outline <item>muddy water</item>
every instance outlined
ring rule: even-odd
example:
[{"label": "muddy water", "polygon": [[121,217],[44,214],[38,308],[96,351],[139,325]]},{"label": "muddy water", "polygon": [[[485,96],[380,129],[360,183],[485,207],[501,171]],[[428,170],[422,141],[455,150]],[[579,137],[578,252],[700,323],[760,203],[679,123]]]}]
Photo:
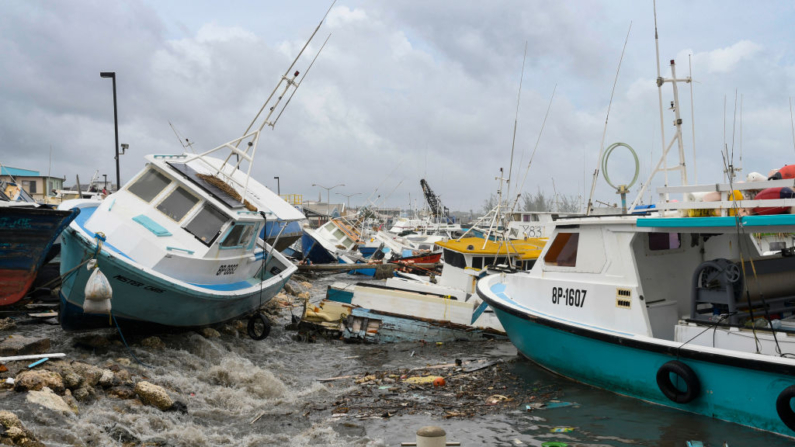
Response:
[{"label": "muddy water", "polygon": [[[167,413],[129,401],[105,397],[81,406],[79,416],[63,416],[25,401],[25,393],[0,392],[0,408],[13,410],[46,445],[106,446],[137,440],[151,445],[194,446],[326,445],[331,446],[370,445],[399,445],[401,441],[411,441],[417,428],[431,423],[446,428],[449,440],[461,441],[463,445],[540,445],[544,442],[557,441],[579,446],[684,446],[687,440],[700,440],[710,446],[792,445],[792,440],[704,417],[693,415],[621,397],[562,379],[516,357],[516,351],[509,342],[451,343],[440,346],[413,344],[382,346],[347,345],[333,340],[309,344],[293,341],[292,333],[276,326],[268,339],[260,342],[226,335],[211,340],[192,332],[160,336],[167,346],[163,351],[132,345],[133,352],[152,369],[133,364],[126,369],[170,390],[173,396],[187,404],[189,414]],[[322,384],[315,379],[386,369],[448,363],[457,358],[505,358],[505,370],[519,377],[523,387],[552,386],[561,401],[577,402],[577,406],[529,412],[516,408],[472,419],[448,419],[422,414],[384,418],[332,417],[332,402],[360,387],[345,381]],[[91,350],[74,347],[76,335],[63,333],[58,326],[21,325],[16,333],[51,338],[54,352],[67,352],[67,358],[98,365],[120,358],[131,358],[123,345]],[[354,281],[345,274],[314,281],[312,300],[320,300],[331,281]],[[572,433],[550,433],[557,426],[575,427]]]}]

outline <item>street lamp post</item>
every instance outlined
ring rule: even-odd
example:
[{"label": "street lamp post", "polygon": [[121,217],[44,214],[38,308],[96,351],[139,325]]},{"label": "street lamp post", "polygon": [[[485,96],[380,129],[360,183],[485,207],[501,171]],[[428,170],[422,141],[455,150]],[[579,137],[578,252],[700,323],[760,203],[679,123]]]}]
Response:
[{"label": "street lamp post", "polygon": [[349,194],[337,193],[334,194],[341,195],[347,198],[347,207],[349,210],[350,206],[350,197],[361,194],[361,193],[356,192],[358,193]]},{"label": "street lamp post", "polygon": [[114,114],[115,142],[115,154],[116,166],[117,188],[118,190],[121,186],[120,176],[119,157],[119,147],[118,128],[117,111],[116,88],[116,76],[115,72],[101,72],[100,75],[103,78],[111,78],[113,83],[113,92]]},{"label": "street lamp post", "polygon": [[329,199],[330,194],[330,190],[340,186],[346,186],[343,184],[338,184],[331,187],[325,187],[321,185],[317,184],[312,184],[312,186],[317,186],[319,187],[327,190],[327,214],[330,218],[330,202],[329,204],[330,198]]},{"label": "street lamp post", "polygon": [[280,177],[278,176],[276,176],[273,178],[277,180],[277,193],[280,197]]},{"label": "street lamp post", "polygon": [[107,174],[103,174],[104,182],[104,188],[107,189]]}]

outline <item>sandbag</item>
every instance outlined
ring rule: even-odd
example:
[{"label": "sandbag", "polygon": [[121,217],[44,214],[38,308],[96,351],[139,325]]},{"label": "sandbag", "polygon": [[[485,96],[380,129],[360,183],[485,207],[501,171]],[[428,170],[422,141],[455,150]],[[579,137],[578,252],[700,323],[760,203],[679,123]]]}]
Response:
[{"label": "sandbag", "polygon": [[112,297],[112,289],[107,279],[93,260],[88,265],[89,270],[93,267],[94,269],[87,282],[84,291],[85,300],[90,301],[99,301],[110,300]]}]

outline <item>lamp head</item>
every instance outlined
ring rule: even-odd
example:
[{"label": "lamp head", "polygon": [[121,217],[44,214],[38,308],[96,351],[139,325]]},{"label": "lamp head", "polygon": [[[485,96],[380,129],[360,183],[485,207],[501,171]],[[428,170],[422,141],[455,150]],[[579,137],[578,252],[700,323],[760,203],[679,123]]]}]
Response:
[{"label": "lamp head", "polygon": [[115,72],[101,72],[100,75],[103,78],[115,78]]},{"label": "lamp head", "polygon": [[121,144],[122,153],[120,154],[124,155],[129,147],[129,146],[130,145],[122,143],[124,144]]}]

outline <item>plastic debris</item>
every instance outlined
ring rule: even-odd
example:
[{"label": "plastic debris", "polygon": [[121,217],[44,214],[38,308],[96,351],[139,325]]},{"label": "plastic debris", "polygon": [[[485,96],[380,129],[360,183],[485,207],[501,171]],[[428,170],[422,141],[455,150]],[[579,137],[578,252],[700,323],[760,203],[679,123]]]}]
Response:
[{"label": "plastic debris", "polygon": [[551,429],[552,434],[553,433],[567,433],[575,431],[575,428],[571,427],[555,427]]},{"label": "plastic debris", "polygon": [[45,362],[49,360],[50,359],[46,357],[28,365],[29,370],[30,369]]},{"label": "plastic debris", "polygon": [[551,441],[553,442],[545,442],[541,444],[541,447],[568,447],[568,444],[561,442]]},{"label": "plastic debris", "polygon": [[7,378],[5,381],[5,383],[10,385],[14,385],[15,381],[15,379],[13,378]]},{"label": "plastic debris", "polygon": [[432,384],[437,379],[444,379],[440,376],[416,376],[414,377],[410,377],[404,380],[406,383],[421,384]]},{"label": "plastic debris", "polygon": [[550,401],[546,403],[542,402],[527,404],[526,407],[527,411],[539,410],[548,409],[561,408],[571,406],[579,406],[579,404],[572,402]]},{"label": "plastic debris", "polygon": [[694,440],[690,440],[688,441],[687,442],[687,447],[704,447],[704,445],[702,441]]}]

